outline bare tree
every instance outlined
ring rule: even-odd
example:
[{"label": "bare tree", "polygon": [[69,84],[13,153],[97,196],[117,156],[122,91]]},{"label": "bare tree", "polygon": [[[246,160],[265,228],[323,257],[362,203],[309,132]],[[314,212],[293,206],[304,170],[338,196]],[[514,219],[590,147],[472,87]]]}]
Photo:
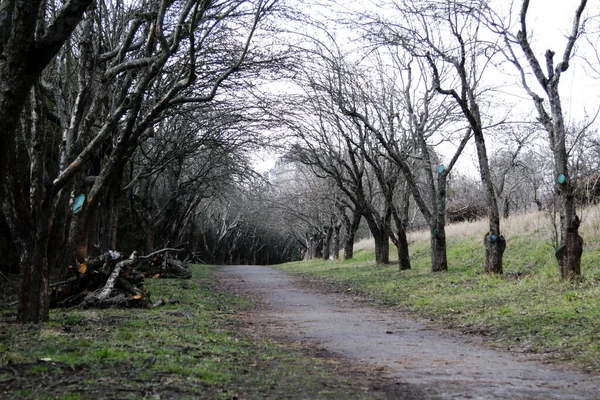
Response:
[{"label": "bare tree", "polygon": [[[505,26],[497,16],[493,15],[488,20],[491,27],[504,39],[504,54],[516,69],[520,76],[521,84],[533,101],[539,120],[547,132],[554,160],[555,186],[560,205],[560,242],[555,250],[555,253],[563,279],[570,279],[580,276],[581,257],[583,250],[583,240],[578,232],[580,220],[577,215],[573,181],[569,167],[569,151],[567,145],[567,132],[559,87],[559,83],[564,72],[568,70],[577,40],[583,35],[585,21],[583,15],[588,0],[581,0],[576,8],[570,32],[561,58],[556,65],[554,60],[555,52],[547,49],[542,62],[536,55],[531,45],[531,35],[528,29],[527,19],[530,1],[523,0],[520,8],[516,34],[512,33],[510,25]],[[529,83],[528,72],[532,73],[543,93],[539,95]],[[525,60],[516,54],[515,47],[521,50]]]},{"label": "bare tree", "polygon": [[[508,218],[510,214],[511,206],[511,200],[523,183],[527,181],[527,175],[531,175],[528,170],[528,167],[523,155],[528,153],[529,148],[535,141],[538,131],[538,126],[530,124],[525,125],[519,124],[503,124],[493,129],[496,138],[500,138],[503,144],[500,149],[496,150],[490,161],[490,165],[492,173],[492,180],[494,184],[496,195],[500,204],[500,210],[503,217]],[[513,204],[512,208],[518,206]]]},{"label": "bare tree", "polygon": [[[423,2],[410,1],[404,2],[402,11],[411,22],[412,27],[397,29],[397,36],[389,38],[401,44],[416,56],[425,58],[429,64],[433,77],[433,86],[439,93],[450,97],[459,107],[475,139],[481,180],[485,191],[488,205],[489,231],[484,238],[485,256],[485,272],[501,274],[503,253],[506,247],[506,241],[500,230],[500,218],[496,196],[491,176],[484,131],[485,121],[480,109],[480,98],[485,89],[482,85],[483,72],[493,56],[493,48],[478,36],[481,24],[476,15],[482,4],[470,2],[464,3],[449,0],[441,2]],[[442,80],[442,70],[451,73],[451,79]]]},{"label": "bare tree", "polygon": [[[18,319],[23,322],[36,322],[48,319],[48,293],[49,271],[46,258],[36,259],[35,254],[46,252],[50,235],[45,225],[47,212],[51,206],[47,200],[50,196],[45,184],[44,163],[46,136],[43,127],[43,104],[39,79],[43,71],[55,56],[63,44],[68,39],[83,16],[84,12],[93,2],[89,0],[70,0],[59,6],[52,1],[40,1],[5,0],[0,2],[0,117],[3,127],[0,137],[0,197],[12,238],[20,245],[22,280]],[[16,175],[16,157],[13,150],[18,136],[19,127],[32,129],[26,135],[29,140],[30,174],[29,196],[25,196],[24,189]],[[31,105],[27,111],[23,109],[29,101]],[[20,124],[24,112],[25,116],[24,124]]]},{"label": "bare tree", "polygon": [[[340,106],[343,112],[364,126],[376,138],[380,146],[379,152],[385,157],[395,163],[405,178],[410,192],[430,228],[431,240],[432,271],[447,271],[445,224],[446,180],[471,136],[471,130],[467,130],[447,166],[437,163],[437,155],[433,153],[436,142],[447,144],[450,137],[445,137],[440,131],[453,123],[454,115],[453,104],[437,94],[429,77],[428,66],[422,64],[420,59],[414,59],[401,48],[393,47],[379,57],[380,61],[370,70],[376,70],[379,77],[373,81],[364,80],[355,87],[354,92],[359,91],[366,100],[362,102],[340,99]],[[390,59],[390,65],[381,61],[385,57]],[[416,74],[413,69],[416,63]]]},{"label": "bare tree", "polygon": [[[12,95],[0,112],[12,114],[7,120],[17,118],[22,138],[32,145],[27,160],[20,159],[30,170],[31,182],[28,194],[22,189],[29,178],[16,169],[18,152],[9,153],[14,162],[8,163],[5,154],[20,145],[9,131],[6,147],[2,146],[2,178],[7,177],[3,185],[3,210],[13,235],[23,250],[22,267],[24,271],[18,317],[21,321],[39,322],[48,319],[48,282],[50,266],[58,258],[69,217],[69,202],[72,192],[87,194],[83,206],[71,219],[68,247],[76,251],[77,262],[84,262],[88,249],[88,238],[100,205],[105,200],[112,204],[111,196],[118,192],[124,169],[139,144],[152,135],[152,127],[186,104],[205,104],[211,102],[225,82],[244,68],[258,24],[271,12],[276,1],[253,2],[234,0],[217,3],[194,0],[178,3],[157,0],[148,2],[105,2],[87,12],[78,33],[79,47],[66,48],[53,65],[58,80],[41,80],[33,89],[27,110],[21,114],[17,108],[23,83],[32,82],[32,76],[17,76],[14,62],[23,61],[19,68],[28,74],[48,64],[44,57],[59,50],[58,38],[66,39],[79,19],[75,6],[85,2],[68,1],[53,23],[44,29],[45,14],[36,8],[25,22],[17,12],[8,20],[23,23],[23,27],[12,24],[8,42],[3,44],[8,67],[3,69],[2,84],[13,85],[2,93]],[[63,143],[57,169],[45,158],[53,153],[46,151],[45,140],[48,123],[58,126]],[[48,43],[23,36],[39,14],[38,38],[48,37]],[[28,8],[11,1],[3,2],[19,12]],[[39,44],[40,53],[33,56],[31,45]],[[73,75],[77,77],[77,84],[70,83]],[[28,51],[19,52],[18,45]]]}]

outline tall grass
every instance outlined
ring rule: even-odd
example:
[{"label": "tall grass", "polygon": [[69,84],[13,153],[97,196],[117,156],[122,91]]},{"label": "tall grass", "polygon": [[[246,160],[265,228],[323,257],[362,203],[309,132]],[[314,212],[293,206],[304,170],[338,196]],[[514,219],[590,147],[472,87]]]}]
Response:
[{"label": "tall grass", "polygon": [[[528,213],[514,215],[501,221],[501,230],[506,239],[529,235],[534,235],[536,240],[549,246],[553,245],[554,226],[559,227],[558,216],[548,211],[536,211]],[[582,209],[579,213],[582,223],[580,227],[580,234],[583,238],[587,249],[595,249],[600,243],[600,205],[593,205]],[[446,236],[450,244],[468,237],[478,238],[482,240],[489,227],[488,220],[485,218],[477,221],[469,221],[447,224],[446,229]],[[430,234],[428,229],[421,229],[408,232],[409,245],[430,241]],[[372,238],[367,238],[355,243],[354,250],[367,250],[374,249],[374,242]],[[555,225],[552,224],[555,219]]]}]

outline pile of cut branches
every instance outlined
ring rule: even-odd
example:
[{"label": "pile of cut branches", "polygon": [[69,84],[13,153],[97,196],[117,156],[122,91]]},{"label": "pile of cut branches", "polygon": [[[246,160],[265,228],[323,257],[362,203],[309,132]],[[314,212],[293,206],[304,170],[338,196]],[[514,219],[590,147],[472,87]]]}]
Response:
[{"label": "pile of cut branches", "polygon": [[101,256],[78,265],[68,267],[73,276],[61,282],[51,284],[51,308],[77,306],[102,308],[109,307],[152,307],[144,286],[144,280],[148,278],[178,278],[187,279],[191,278],[191,273],[185,264],[171,255],[178,249],[163,249],[144,256],[137,256],[135,251],[130,257],[125,259],[120,252],[109,251]]}]

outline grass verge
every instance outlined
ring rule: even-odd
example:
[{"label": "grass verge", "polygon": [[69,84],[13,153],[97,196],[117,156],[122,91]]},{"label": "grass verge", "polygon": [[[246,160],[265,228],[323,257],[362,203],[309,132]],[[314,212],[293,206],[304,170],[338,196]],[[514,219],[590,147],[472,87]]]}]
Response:
[{"label": "grass verge", "polygon": [[215,267],[193,266],[193,280],[147,280],[152,299],[173,298],[177,303],[154,309],[52,310],[50,323],[39,326],[15,324],[12,310],[3,309],[0,327],[0,398],[24,399],[143,398],[211,399],[258,398],[366,398],[362,389],[334,372],[336,362],[314,356],[297,347],[248,337],[240,332],[239,315],[248,311],[252,304],[247,300],[216,292],[213,288],[211,274]]},{"label": "grass verge", "polygon": [[576,282],[561,282],[551,246],[547,245],[546,238],[532,234],[509,237],[504,260],[504,276],[490,276],[483,273],[483,252],[482,237],[472,235],[450,239],[448,248],[449,272],[431,274],[429,244],[426,235],[410,244],[412,271],[399,271],[397,265],[375,265],[373,250],[361,249],[355,252],[355,259],[346,261],[327,261],[317,260],[284,264],[277,267],[290,272],[305,274],[314,278],[310,282],[334,290],[362,294],[380,305],[401,307],[443,327],[485,336],[489,344],[514,350],[537,353],[546,358],[568,362],[590,372],[600,373],[600,269],[598,264],[600,248],[587,238],[582,266],[583,278]]}]

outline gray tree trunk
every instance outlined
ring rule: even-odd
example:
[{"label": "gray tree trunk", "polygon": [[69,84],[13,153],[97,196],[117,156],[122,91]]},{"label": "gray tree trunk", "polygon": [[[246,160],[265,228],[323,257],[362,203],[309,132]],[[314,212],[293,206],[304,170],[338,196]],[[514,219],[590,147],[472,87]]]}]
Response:
[{"label": "gray tree trunk", "polygon": [[341,225],[342,224],[338,223],[334,226],[333,240],[332,253],[334,261],[339,259],[340,245],[340,235]]},{"label": "gray tree trunk", "polygon": [[333,233],[334,227],[330,225],[330,226],[325,227],[323,237],[323,245],[322,256],[323,260],[329,260],[331,248],[331,241]]},{"label": "gray tree trunk", "polygon": [[354,244],[356,233],[359,227],[362,216],[359,211],[355,209],[352,214],[351,220],[345,213],[342,214],[344,221],[345,228],[346,232],[344,244],[344,260],[353,259],[353,252]]}]

